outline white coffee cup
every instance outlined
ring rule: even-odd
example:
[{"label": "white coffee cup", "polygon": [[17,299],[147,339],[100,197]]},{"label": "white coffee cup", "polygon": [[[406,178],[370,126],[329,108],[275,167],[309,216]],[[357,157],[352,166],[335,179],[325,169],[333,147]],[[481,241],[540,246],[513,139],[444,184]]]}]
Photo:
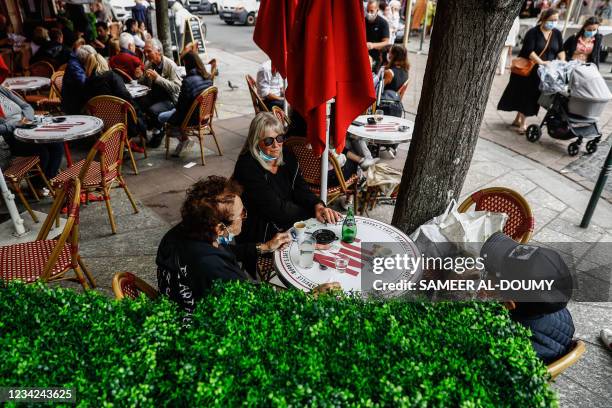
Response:
[{"label": "white coffee cup", "polygon": [[301,221],[297,221],[299,222],[294,223],[293,228],[295,232],[295,236],[297,241],[300,242],[304,241],[305,236],[306,226],[305,222]]}]

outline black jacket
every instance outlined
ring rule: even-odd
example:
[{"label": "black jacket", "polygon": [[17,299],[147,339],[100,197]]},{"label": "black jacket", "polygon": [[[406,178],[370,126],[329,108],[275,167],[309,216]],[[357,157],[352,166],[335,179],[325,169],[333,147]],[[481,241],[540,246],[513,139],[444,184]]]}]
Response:
[{"label": "black jacket", "polygon": [[41,46],[37,52],[32,56],[30,60],[30,64],[40,61],[45,61],[50,63],[56,68],[68,62],[71,53],[70,49],[59,43],[49,41]]},{"label": "black jacket", "polygon": [[[205,79],[193,68],[182,81],[181,87],[176,107],[176,111],[169,120],[169,123],[179,127],[188,113],[191,106],[198,95],[213,84],[210,79]],[[196,125],[198,120],[197,114],[193,114],[190,120],[190,125]]]},{"label": "black jacket", "polygon": [[512,318],[531,330],[532,334],[531,339],[532,345],[538,356],[546,365],[559,358],[568,352],[571,345],[575,329],[571,315],[566,307],[551,313],[546,313],[529,316],[521,313],[520,306],[516,310],[511,312]]},{"label": "black jacket", "polygon": [[[587,62],[591,62],[599,66],[600,58],[600,54],[603,49],[603,36],[599,33],[595,35],[594,45],[592,52],[588,58]],[[578,38],[577,34],[574,34],[567,39],[564,43],[563,48],[566,54],[566,60],[569,61],[571,60],[576,50],[577,46]]]},{"label": "black jacket", "polygon": [[96,96],[107,95],[115,96],[123,99],[129,102],[133,105],[133,100],[122,79],[119,75],[112,71],[107,71],[102,74],[92,74],[87,80],[84,87],[85,95],[85,100],[87,101]]},{"label": "black jacket", "polygon": [[238,261],[248,256],[256,256],[255,244],[235,245],[214,247],[210,243],[200,240],[192,239],[186,236],[181,224],[173,228],[163,237],[158,249],[156,260],[157,268],[158,287],[161,293],[166,295],[176,302],[189,314],[194,312],[196,302],[204,296],[215,280],[250,280],[249,276],[240,268]]},{"label": "black jacket", "polygon": [[243,224],[242,232],[239,238],[245,242],[265,242],[271,239],[275,233],[289,229],[297,221],[308,219],[314,217],[314,206],[322,201],[312,193],[301,175],[298,163],[295,157],[288,149],[283,149],[283,155],[284,165],[279,167],[277,174],[273,174],[262,167],[258,161],[254,159],[250,153],[241,154],[236,164],[233,177],[241,184],[244,190],[242,197],[244,204],[248,211],[248,217]]}]

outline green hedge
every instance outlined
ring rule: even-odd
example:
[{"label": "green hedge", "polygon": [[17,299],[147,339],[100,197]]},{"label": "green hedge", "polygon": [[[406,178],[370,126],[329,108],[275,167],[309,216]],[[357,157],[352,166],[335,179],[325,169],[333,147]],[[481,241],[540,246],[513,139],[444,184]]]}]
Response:
[{"label": "green hedge", "polygon": [[556,397],[548,385],[546,371],[531,349],[526,330],[511,321],[500,305],[481,303],[448,303],[428,304],[397,302],[365,302],[356,298],[325,296],[315,299],[296,290],[278,293],[265,286],[232,283],[218,286],[198,307],[191,330],[181,329],[180,314],[169,301],[113,301],[94,291],[83,294],[71,290],[34,285],[13,284],[0,291],[0,386],[63,386],[75,388],[79,406],[152,406],[195,407],[248,405],[253,406],[305,406],[540,407],[557,406]]}]

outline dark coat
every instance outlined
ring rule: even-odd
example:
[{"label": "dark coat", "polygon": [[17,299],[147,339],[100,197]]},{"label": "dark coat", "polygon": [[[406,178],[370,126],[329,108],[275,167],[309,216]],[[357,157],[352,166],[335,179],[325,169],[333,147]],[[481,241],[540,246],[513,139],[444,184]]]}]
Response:
[{"label": "dark coat", "polygon": [[512,318],[532,331],[531,341],[534,349],[539,358],[543,360],[546,365],[559,358],[568,352],[571,345],[575,329],[571,315],[565,307],[557,311],[551,313],[528,316],[521,315],[520,313],[511,312]]},{"label": "dark coat", "polygon": [[[600,54],[603,49],[603,36],[598,33],[595,36],[594,44],[592,52],[589,56],[587,62],[591,62],[599,66],[600,58]],[[578,38],[577,34],[574,34],[567,39],[564,44],[563,48],[566,54],[566,60],[569,61],[571,60],[576,50],[577,46]]]},{"label": "dark coat", "polygon": [[70,49],[66,47],[62,44],[50,41],[41,46],[37,52],[32,56],[30,60],[30,64],[40,61],[45,61],[51,64],[56,68],[68,62],[70,57],[71,53]]},{"label": "dark coat", "polygon": [[87,77],[84,69],[74,54],[72,54],[68,62],[64,77],[61,91],[62,99],[62,109],[65,113],[70,115],[74,114],[78,114],[82,112],[84,101],[84,87]]},{"label": "dark coat", "polygon": [[92,74],[87,80],[84,89],[86,102],[87,101],[94,97],[104,95],[112,95],[123,99],[133,104],[133,100],[122,79],[118,74],[112,71],[108,71],[101,74]]},{"label": "dark coat", "polygon": [[240,268],[238,261],[247,256],[255,256],[256,250],[254,245],[231,245],[227,247],[221,246],[217,248],[205,241],[189,238],[185,233],[181,223],[173,228],[163,237],[158,249],[156,260],[157,268],[158,287],[161,293],[166,295],[176,302],[188,313],[192,313],[195,308],[195,302],[203,297],[210,288],[215,280],[250,280],[249,276]]},{"label": "dark coat", "polygon": [[[203,78],[195,69],[192,69],[182,81],[181,87],[176,107],[176,111],[169,120],[169,123],[176,126],[180,126],[188,113],[191,106],[199,94],[208,88],[213,84],[211,80]],[[195,113],[190,119],[189,125],[196,125],[198,121],[198,117]]]},{"label": "dark coat", "polygon": [[277,232],[284,231],[292,227],[295,222],[311,218],[315,215],[314,210],[315,205],[322,202],[310,189],[302,177],[297,159],[288,149],[284,149],[283,154],[284,165],[279,167],[277,174],[273,174],[262,167],[258,161],[254,159],[250,153],[241,154],[236,164],[233,177],[245,188],[242,197],[244,204],[248,211],[248,216],[243,224],[242,233],[238,238],[244,242],[265,242],[271,239]]}]

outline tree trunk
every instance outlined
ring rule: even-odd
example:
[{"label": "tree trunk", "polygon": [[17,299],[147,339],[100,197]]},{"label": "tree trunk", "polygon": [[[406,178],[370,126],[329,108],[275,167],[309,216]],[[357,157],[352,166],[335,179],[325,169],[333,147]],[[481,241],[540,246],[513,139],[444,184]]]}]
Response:
[{"label": "tree trunk", "polygon": [[433,32],[431,38],[427,63],[412,140],[404,169],[392,223],[403,231],[411,232],[428,220],[442,213],[450,200],[459,196],[472,158],[495,71],[501,50],[514,19],[518,14],[522,0],[438,0]]},{"label": "tree trunk", "polygon": [[172,49],[172,45],[170,33],[169,18],[169,13],[168,0],[155,0],[156,10],[156,17],[158,38],[161,42],[163,46],[165,56],[173,60]]}]

